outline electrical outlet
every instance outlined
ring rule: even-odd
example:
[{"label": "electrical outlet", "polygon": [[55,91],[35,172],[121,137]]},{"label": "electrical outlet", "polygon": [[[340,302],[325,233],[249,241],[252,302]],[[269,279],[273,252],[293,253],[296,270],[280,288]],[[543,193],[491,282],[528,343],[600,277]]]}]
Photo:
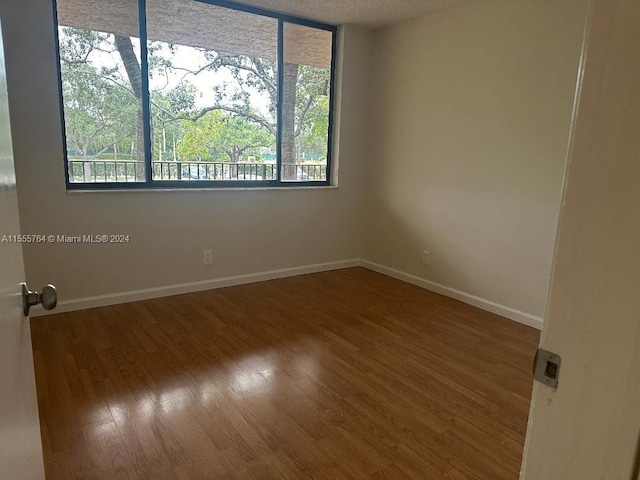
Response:
[{"label": "electrical outlet", "polygon": [[422,253],[422,263],[425,265],[431,265],[431,252],[429,251],[424,250]]},{"label": "electrical outlet", "polygon": [[212,255],[212,251],[210,250],[207,250],[203,251],[203,264],[204,266],[208,266],[212,265],[213,256]]}]

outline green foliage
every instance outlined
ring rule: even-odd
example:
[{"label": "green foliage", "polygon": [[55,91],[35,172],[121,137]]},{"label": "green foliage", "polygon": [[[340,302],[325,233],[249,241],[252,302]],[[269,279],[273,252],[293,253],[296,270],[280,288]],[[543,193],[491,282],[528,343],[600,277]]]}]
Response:
[{"label": "green foliage", "polygon": [[187,160],[201,160],[211,158],[213,152],[220,140],[223,129],[223,122],[221,113],[218,111],[210,111],[196,121],[181,120],[180,124],[183,134],[182,139],[177,148],[177,154],[180,159]]},{"label": "green foliage", "polygon": [[243,155],[247,152],[256,152],[259,147],[264,147],[275,146],[275,138],[265,128],[254,123],[240,116],[234,115],[227,115],[223,120],[220,138],[213,150],[214,156],[226,155],[230,161],[236,163],[242,160]]},{"label": "green foliage", "polygon": [[242,117],[235,115],[223,115],[218,109],[206,113],[199,119],[195,121],[182,120],[181,125],[183,133],[182,139],[177,148],[178,158],[185,160],[226,160],[236,163],[242,160],[242,156],[248,151],[255,151],[260,147],[268,147],[274,144],[274,137],[262,127],[258,126]]},{"label": "green foliage", "polygon": [[297,88],[296,109],[297,124],[300,132],[297,137],[297,146],[300,152],[315,155],[320,155],[326,157],[327,151],[328,126],[330,99],[329,95],[330,79],[330,71],[327,69],[302,65],[299,69]]},{"label": "green foliage", "polygon": [[128,82],[115,65],[92,63],[98,53],[105,57],[115,50],[111,35],[65,27],[61,29],[60,36],[61,68],[63,80],[63,92],[68,148],[79,155],[86,156],[98,154],[118,143],[123,149],[130,150],[135,138],[137,115],[137,104]]},{"label": "green foliage", "polygon": [[[275,142],[278,98],[276,65],[274,61],[239,55],[230,55],[193,48],[203,63],[188,69],[178,62],[177,46],[149,42],[149,75],[154,80],[151,98],[153,159],[200,160],[222,159],[238,162],[249,155],[258,155],[263,147],[275,152]],[[139,107],[111,34],[65,27],[61,27],[59,32],[66,130],[69,151],[79,158],[136,158]],[[326,156],[329,106],[329,89],[330,73],[328,69],[299,65],[295,99],[295,134],[298,159],[304,154],[319,157]],[[230,79],[225,85],[212,85],[209,92],[199,91],[190,79],[208,73],[224,73],[223,77]],[[252,103],[252,95],[258,94],[269,104],[260,111]],[[164,86],[158,86],[158,79],[171,78]],[[203,105],[205,94],[209,104]]]}]

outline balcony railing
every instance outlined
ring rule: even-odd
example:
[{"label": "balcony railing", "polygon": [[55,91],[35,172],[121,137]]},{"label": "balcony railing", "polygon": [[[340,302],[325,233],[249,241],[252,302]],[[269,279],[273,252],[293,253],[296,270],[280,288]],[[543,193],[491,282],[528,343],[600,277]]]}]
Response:
[{"label": "balcony railing", "polygon": [[244,180],[256,181],[265,180],[273,180],[277,179],[277,168],[275,164],[241,163],[219,162],[184,162],[161,161],[157,162],[153,162],[153,176],[154,180]]},{"label": "balcony railing", "polygon": [[[155,161],[153,165],[153,179],[157,181],[235,181],[265,181],[277,179],[277,166],[273,163],[251,163],[205,162]],[[140,182],[145,180],[145,167],[143,161],[129,160],[102,160],[88,159],[78,160],[69,160],[69,178],[72,183]],[[316,164],[282,164],[282,181],[326,181],[326,165]]]},{"label": "balcony railing", "polygon": [[144,162],[132,160],[74,160],[68,160],[69,176],[70,183],[94,183],[117,182],[132,182],[144,180]]}]

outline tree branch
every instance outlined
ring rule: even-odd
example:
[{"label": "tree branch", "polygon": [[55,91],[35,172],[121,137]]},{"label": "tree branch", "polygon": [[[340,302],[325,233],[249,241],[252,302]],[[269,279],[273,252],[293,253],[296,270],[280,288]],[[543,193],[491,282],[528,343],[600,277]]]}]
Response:
[{"label": "tree branch", "polygon": [[306,116],[316,95],[310,94],[302,110],[297,123],[298,123],[295,129],[294,136],[296,137],[300,135],[303,123]]},{"label": "tree branch", "polygon": [[93,155],[92,158],[94,158],[98,157],[103,153],[107,151],[114,143],[117,143],[122,140],[128,136],[133,134],[136,130],[129,130],[122,135],[118,137],[112,142]]},{"label": "tree branch", "polygon": [[265,119],[257,115],[228,106],[220,105],[215,105],[210,107],[206,107],[202,109],[196,114],[192,116],[175,116],[165,111],[173,120],[183,120],[195,122],[205,115],[208,112],[216,110],[221,110],[236,114],[254,122],[266,128],[271,134],[275,135],[276,131],[273,125]]},{"label": "tree branch", "polygon": [[67,140],[72,144],[72,149],[84,156],[85,155],[85,151],[83,151],[81,146],[80,146],[76,137],[74,136],[67,136]]},{"label": "tree branch", "polygon": [[249,149],[254,148],[265,146],[266,145],[260,144],[256,144],[252,145],[248,145],[244,147],[239,149],[239,153],[242,155],[245,151]]},{"label": "tree branch", "polygon": [[81,72],[82,75],[88,75],[105,80],[112,83],[118,87],[122,88],[135,97],[135,95],[132,89],[112,78],[107,76],[96,74],[98,73],[92,72]]},{"label": "tree branch", "polygon": [[180,81],[184,80],[187,75],[191,74],[195,76],[201,73],[209,68],[214,67],[218,59],[217,59],[213,61],[208,63],[202,67],[196,70],[192,70],[187,68],[182,67],[178,67],[174,65],[171,66],[171,69],[176,70],[187,72],[181,77]]},{"label": "tree branch", "polygon": [[[260,65],[261,72],[256,68],[252,68],[233,61],[225,61],[223,58],[220,62],[220,66],[235,68],[246,71],[252,73],[261,80],[270,91],[270,95],[272,99],[276,96],[277,92],[276,87],[271,80],[264,71],[261,62]],[[260,60],[252,58],[253,64]]]}]

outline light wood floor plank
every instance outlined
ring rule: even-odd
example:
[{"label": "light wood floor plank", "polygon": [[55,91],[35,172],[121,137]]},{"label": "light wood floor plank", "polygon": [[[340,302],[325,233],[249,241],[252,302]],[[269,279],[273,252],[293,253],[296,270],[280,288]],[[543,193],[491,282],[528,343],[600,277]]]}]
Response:
[{"label": "light wood floor plank", "polygon": [[538,331],[456,301],[359,267],[203,292],[36,318],[31,321],[34,357],[47,480],[135,478],[164,479],[297,479],[401,480],[416,479],[481,480],[514,480],[518,478],[532,381],[530,368],[539,338]]}]

